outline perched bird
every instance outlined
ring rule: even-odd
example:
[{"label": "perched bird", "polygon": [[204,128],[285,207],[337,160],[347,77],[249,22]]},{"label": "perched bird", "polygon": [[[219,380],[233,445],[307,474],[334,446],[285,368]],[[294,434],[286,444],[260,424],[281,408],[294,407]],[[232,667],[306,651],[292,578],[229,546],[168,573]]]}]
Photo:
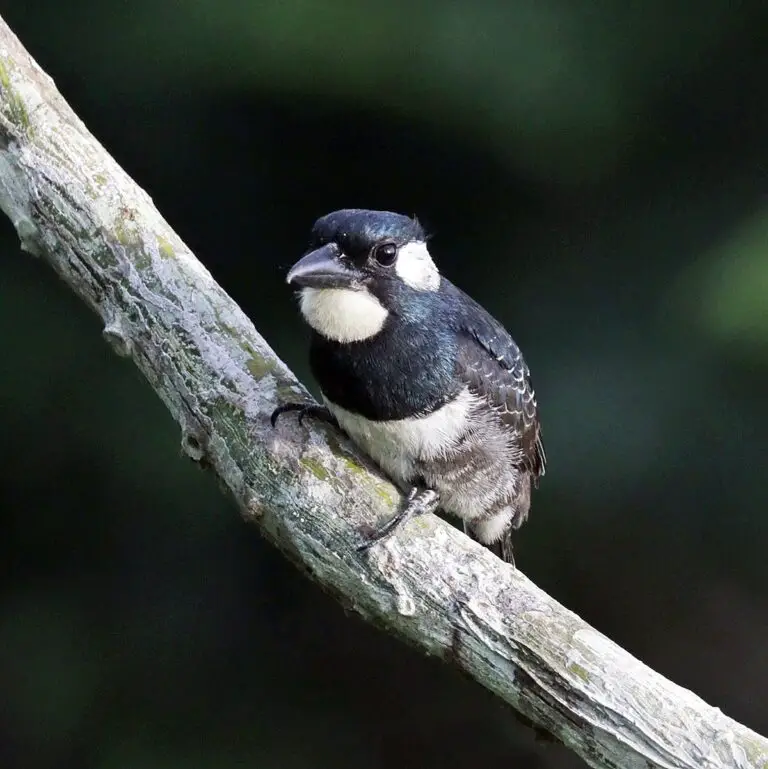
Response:
[{"label": "perched bird", "polygon": [[409,490],[401,511],[363,544],[370,547],[412,515],[440,509],[463,520],[466,532],[512,563],[511,533],[528,519],[532,487],[546,471],[537,404],[526,363],[511,336],[486,310],[440,274],[428,250],[425,232],[416,219],[390,212],[346,208],[321,217],[312,228],[309,250],[288,272],[287,283],[299,288],[301,314],[312,330],[310,364],[326,405],[284,404],[272,413],[273,426],[282,412],[298,410],[300,422],[308,414],[336,424],[395,481]]}]

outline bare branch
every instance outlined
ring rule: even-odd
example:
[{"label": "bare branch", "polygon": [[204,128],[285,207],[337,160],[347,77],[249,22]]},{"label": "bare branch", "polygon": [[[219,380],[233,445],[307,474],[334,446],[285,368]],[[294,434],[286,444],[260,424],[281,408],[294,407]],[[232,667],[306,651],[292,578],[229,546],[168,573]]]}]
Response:
[{"label": "bare branch", "polygon": [[361,530],[392,515],[400,494],[334,431],[314,425],[301,429],[288,417],[273,431],[268,417],[278,402],[309,396],[241,312],[158,213],[149,198],[93,138],[6,25],[0,19],[0,206],[13,222],[25,250],[44,259],[103,320],[105,338],[118,354],[132,358],[181,426],[183,451],[212,470],[235,497],[246,519],[257,523],[269,540],[348,607],[402,639],[462,669],[532,721],[558,737],[593,767],[715,769],[768,768],[768,741],[649,669],[537,588],[530,580],[433,515],[413,521],[389,541],[363,556],[355,551]]}]

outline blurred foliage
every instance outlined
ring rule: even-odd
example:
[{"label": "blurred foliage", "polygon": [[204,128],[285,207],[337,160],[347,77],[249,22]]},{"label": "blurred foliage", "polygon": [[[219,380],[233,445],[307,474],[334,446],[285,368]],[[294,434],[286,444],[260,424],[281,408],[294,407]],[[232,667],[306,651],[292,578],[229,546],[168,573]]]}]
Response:
[{"label": "blurred foliage", "polygon": [[[298,374],[308,381],[304,331],[283,281],[316,216],[342,206],[382,207],[417,214],[433,234],[433,250],[443,270],[505,322],[527,354],[542,405],[550,469],[517,542],[519,564],[539,584],[646,662],[757,730],[768,733],[768,579],[765,568],[768,494],[759,470],[766,456],[768,343],[765,172],[768,144],[766,4],[683,0],[570,2],[421,0],[415,3],[172,1],[9,2],[1,13],[96,136],[151,195],[163,213]],[[0,612],[0,751],[4,766],[109,769],[254,766],[287,768],[520,766],[565,769],[582,765],[560,746],[542,745],[486,692],[346,615],[242,524],[213,481],[179,456],[177,428],[129,362],[117,359],[101,340],[98,324],[44,265],[21,254],[11,226],[0,224],[2,492]]]},{"label": "blurred foliage", "polygon": [[[749,217],[712,248],[712,252],[704,255],[701,262],[682,274],[679,289],[684,296],[692,293],[697,297],[694,307],[690,301],[686,308],[702,325],[705,332],[720,342],[738,348],[744,347],[747,354],[765,360],[768,356],[765,349],[768,342],[768,208],[762,208],[758,213]],[[686,285],[693,286],[694,292],[686,292]]]}]

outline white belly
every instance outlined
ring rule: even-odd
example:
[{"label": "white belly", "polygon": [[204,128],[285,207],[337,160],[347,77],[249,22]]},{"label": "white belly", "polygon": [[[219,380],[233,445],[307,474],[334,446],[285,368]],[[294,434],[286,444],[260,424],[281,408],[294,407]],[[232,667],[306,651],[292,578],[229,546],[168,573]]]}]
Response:
[{"label": "white belly", "polygon": [[455,446],[467,429],[467,417],[476,399],[465,389],[452,401],[426,416],[386,421],[371,421],[344,409],[325,398],[327,406],[350,437],[396,481],[408,482],[416,475],[414,465],[417,460],[425,461],[442,457]]}]

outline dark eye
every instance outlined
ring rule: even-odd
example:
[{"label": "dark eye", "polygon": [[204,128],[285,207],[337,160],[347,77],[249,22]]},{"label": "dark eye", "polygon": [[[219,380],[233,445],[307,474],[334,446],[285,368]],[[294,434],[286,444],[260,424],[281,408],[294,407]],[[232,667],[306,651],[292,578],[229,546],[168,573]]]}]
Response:
[{"label": "dark eye", "polygon": [[374,247],[372,254],[376,261],[383,266],[391,266],[396,260],[398,249],[394,243],[383,243]]}]

